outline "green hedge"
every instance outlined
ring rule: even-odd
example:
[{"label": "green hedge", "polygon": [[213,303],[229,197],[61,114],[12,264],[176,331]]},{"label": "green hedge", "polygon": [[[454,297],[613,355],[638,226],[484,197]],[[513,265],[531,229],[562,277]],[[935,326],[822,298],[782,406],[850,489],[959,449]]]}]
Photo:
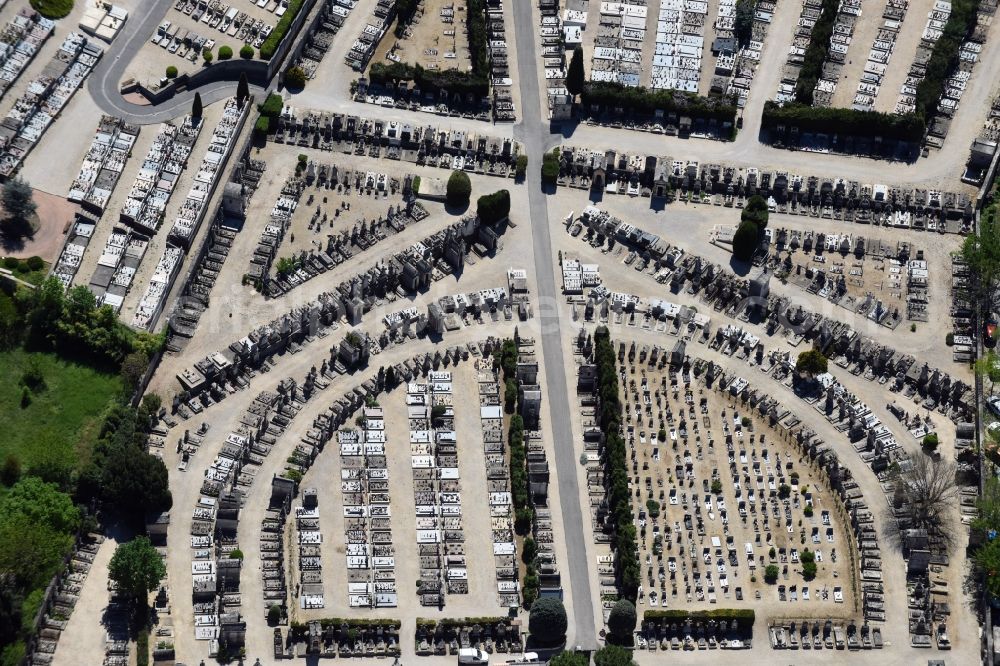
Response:
[{"label": "green hedge", "polygon": [[544,184],[552,185],[556,184],[560,171],[560,159],[558,155],[558,147],[554,151],[543,154],[541,169],[541,179]]},{"label": "green hedge", "polygon": [[137,662],[137,666],[148,666],[150,657],[149,640],[149,629],[144,627],[139,631],[136,642]]},{"label": "green hedge", "polygon": [[615,567],[620,596],[628,599],[634,603],[637,597],[641,573],[629,486],[629,471],[626,444],[620,433],[622,408],[619,393],[615,356],[608,329],[602,325],[596,331],[594,336],[600,410],[600,427],[605,436],[604,451],[605,485],[612,522],[616,526],[615,545]]},{"label": "green hedge", "polygon": [[270,60],[288,31],[290,27],[300,10],[305,0],[290,0],[287,8],[275,27],[261,46],[259,52],[260,59],[265,60]]},{"label": "green hedge", "polygon": [[951,4],[951,13],[940,37],[935,44],[926,67],[926,77],[918,84],[915,99],[916,112],[925,119],[931,118],[936,112],[941,96],[944,91],[946,79],[955,71],[959,63],[959,51],[962,43],[975,29],[980,0],[953,0]]},{"label": "green hedge", "polygon": [[440,626],[448,628],[455,627],[470,626],[478,624],[484,627],[491,627],[497,624],[503,624],[509,626],[511,621],[509,617],[499,616],[485,616],[481,617],[443,618],[439,620],[419,617],[415,620],[418,627],[435,627]]},{"label": "green hedge", "polygon": [[894,114],[871,111],[862,111],[844,108],[818,108],[799,103],[788,103],[782,106],[773,101],[767,101],[762,116],[762,128],[772,130],[778,125],[797,126],[801,131],[833,133],[863,137],[883,136],[883,138],[914,142],[921,141],[926,127],[924,119],[920,114]]},{"label": "green hedge", "polygon": [[665,623],[682,623],[690,618],[692,621],[723,620],[729,621],[736,620],[741,630],[749,630],[753,627],[755,620],[755,611],[751,609],[734,609],[721,608],[709,610],[693,611],[680,610],[645,610],[643,617],[643,622]]},{"label": "green hedge", "polygon": [[641,87],[631,87],[616,83],[600,82],[589,82],[584,87],[581,97],[582,103],[586,106],[594,105],[605,108],[622,107],[629,110],[651,115],[657,110],[661,110],[665,113],[675,113],[688,115],[694,118],[713,119],[723,122],[736,123],[737,107],[732,99],[724,96],[711,96],[705,97],[681,91],[663,90],[652,90]]},{"label": "green hedge", "polygon": [[393,619],[367,618],[335,618],[321,618],[319,621],[322,628],[338,627],[345,624],[352,628],[376,628],[380,627],[398,629],[401,627],[401,621]]},{"label": "green hedge", "polygon": [[802,104],[811,105],[813,101],[813,94],[817,83],[822,73],[822,67],[829,53],[830,41],[839,7],[839,0],[822,0],[821,15],[817,20],[810,35],[810,41],[805,53],[802,67],[796,84],[795,95],[796,101]]},{"label": "green hedge", "polygon": [[921,140],[926,129],[926,123],[936,112],[948,78],[958,67],[960,46],[976,27],[979,0],[956,0],[952,2],[951,13],[941,36],[935,44],[926,67],[926,77],[918,84],[915,99],[915,113],[891,114],[849,109],[812,109],[813,94],[829,52],[831,38],[840,0],[822,0],[822,14],[813,28],[796,85],[795,96],[797,104],[787,105],[775,113],[775,103],[767,102],[763,116],[763,126],[767,128],[777,122],[787,122],[808,130],[839,133],[862,137],[882,136],[886,138],[914,142]]},{"label": "green hedge", "polygon": [[471,93],[481,96],[488,94],[489,84],[487,78],[453,69],[442,71],[425,70],[420,64],[395,63],[387,64],[376,62],[369,68],[369,78],[372,83],[378,84],[395,83],[401,81],[411,81],[423,92],[435,92],[443,90],[451,94],[462,94]]}]

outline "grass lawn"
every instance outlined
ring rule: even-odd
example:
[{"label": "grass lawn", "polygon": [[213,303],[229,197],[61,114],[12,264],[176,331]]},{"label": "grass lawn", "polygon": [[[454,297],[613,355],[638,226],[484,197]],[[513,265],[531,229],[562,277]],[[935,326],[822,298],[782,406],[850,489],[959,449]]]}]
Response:
[{"label": "grass lawn", "polygon": [[[0,263],[0,267],[9,272],[11,276],[29,284],[40,285],[47,276],[50,264],[42,260],[38,257],[33,257],[30,259],[20,259],[9,257],[5,257]],[[38,266],[33,270],[31,267]]]},{"label": "grass lawn", "polygon": [[[0,440],[0,462],[12,453],[19,458],[23,469],[45,463],[79,470],[88,459],[99,432],[100,418],[110,399],[122,389],[118,375],[99,372],[87,366],[63,360],[51,353],[37,353],[16,349],[0,353],[0,375],[5,379],[0,385],[0,413],[5,424],[4,435]],[[20,380],[30,358],[36,358],[46,387],[32,393],[30,403],[23,407]]]},{"label": "grass lawn", "polygon": [[47,18],[54,19],[62,18],[68,15],[72,9],[74,4],[73,0],[30,0],[30,4],[34,9]]}]

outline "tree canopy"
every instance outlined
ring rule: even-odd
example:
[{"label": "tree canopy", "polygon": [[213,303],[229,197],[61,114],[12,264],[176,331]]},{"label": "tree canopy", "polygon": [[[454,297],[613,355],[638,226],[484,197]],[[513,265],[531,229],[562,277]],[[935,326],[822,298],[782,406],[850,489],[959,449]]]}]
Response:
[{"label": "tree canopy", "polygon": [[148,454],[147,447],[148,436],[144,430],[149,423],[141,421],[139,411],[129,405],[118,404],[111,407],[105,415],[99,439],[89,463],[80,474],[78,493],[82,499],[99,499],[111,510],[134,523],[140,523],[148,512],[164,511],[172,507],[172,497],[169,488],[167,470],[161,458]]},{"label": "tree canopy", "polygon": [[142,604],[149,593],[156,589],[160,582],[167,573],[163,560],[158,552],[146,536],[140,536],[119,545],[112,557],[109,566],[109,578],[117,584],[119,589],[130,595]]},{"label": "tree canopy", "polygon": [[635,666],[631,651],[616,645],[608,645],[594,653],[594,660],[595,666]]},{"label": "tree canopy", "polygon": [[984,576],[986,591],[993,599],[1000,598],[1000,539],[993,538],[975,552],[974,561],[977,568]]},{"label": "tree canopy", "polygon": [[751,42],[755,8],[755,4],[754,0],[737,0],[735,7],[734,30],[734,34],[740,47],[745,47]]},{"label": "tree canopy", "polygon": [[24,588],[42,586],[74,542],[72,535],[80,525],[80,513],[70,496],[60,491],[56,485],[28,475],[11,487],[0,502],[0,578],[10,575]]},{"label": "tree canopy", "polygon": [[302,89],[306,84],[307,77],[304,70],[298,66],[292,66],[286,71],[284,81],[287,87],[293,89]]},{"label": "tree canopy", "polygon": [[471,194],[471,182],[467,174],[463,171],[455,170],[451,174],[447,182],[446,193],[446,200],[448,205],[453,206],[464,206],[468,204]]},{"label": "tree canopy", "polygon": [[21,290],[17,292],[20,327],[20,337],[36,348],[54,350],[65,356],[96,361],[101,364],[119,365],[130,352],[140,351],[151,355],[163,341],[162,336],[141,332],[137,333],[122,323],[109,305],[97,306],[96,299],[85,285],[77,285],[66,292],[58,278],[51,276],[33,290]]},{"label": "tree canopy", "polygon": [[57,531],[68,533],[75,532],[80,523],[80,512],[68,495],[60,491],[55,484],[45,482],[35,476],[27,476],[16,483],[3,498],[0,504],[0,515],[5,517],[22,516],[32,524],[48,526]]},{"label": "tree canopy", "polygon": [[985,480],[982,494],[976,504],[978,516],[973,520],[972,528],[985,541],[974,554],[974,561],[979,572],[984,575],[987,593],[994,598],[1000,598],[1000,529],[1000,480],[991,474]]},{"label": "tree canopy", "polygon": [[565,607],[559,599],[551,597],[546,597],[535,600],[529,614],[529,635],[542,646],[553,646],[561,644],[565,639],[568,623]]},{"label": "tree canopy", "polygon": [[759,244],[760,236],[760,232],[758,226],[749,220],[741,222],[733,237],[733,254],[735,258],[744,261],[750,261],[753,257]]},{"label": "tree canopy", "polygon": [[1000,224],[997,219],[998,204],[995,202],[983,211],[977,233],[968,236],[964,239],[961,251],[961,257],[969,267],[969,277],[964,295],[975,302],[985,300],[992,307],[998,306],[997,289],[1000,284]]},{"label": "tree canopy", "polygon": [[611,636],[617,642],[623,642],[630,641],[637,623],[637,615],[636,608],[630,600],[626,599],[619,599],[612,608],[609,614],[608,622],[608,626]]},{"label": "tree canopy", "polygon": [[827,358],[818,350],[814,349],[810,349],[800,353],[796,362],[796,372],[811,376],[815,376],[827,372],[828,364]]},{"label": "tree canopy", "polygon": [[477,213],[481,221],[486,224],[494,224],[508,217],[511,205],[509,190],[503,189],[496,192],[479,197],[477,204]]},{"label": "tree canopy", "polygon": [[750,221],[757,225],[759,231],[766,228],[769,216],[769,212],[767,202],[762,196],[755,194],[748,199],[741,212],[741,221]]},{"label": "tree canopy", "polygon": [[573,51],[567,71],[565,83],[567,91],[575,97],[582,93],[585,85],[585,74],[583,58],[583,50],[581,46],[577,46]]},{"label": "tree canopy", "polygon": [[7,181],[3,186],[0,198],[5,216],[0,222],[5,235],[18,238],[33,236],[35,229],[34,218],[37,208],[33,198],[33,192],[30,186],[18,176]]},{"label": "tree canopy", "polygon": [[578,653],[574,651],[563,651],[548,661],[548,666],[589,666],[589,658],[584,654]]},{"label": "tree canopy", "polygon": [[[238,106],[242,107],[244,102],[249,96],[249,83],[245,72],[241,72],[238,83],[236,97]],[[252,46],[251,48],[251,58],[252,56]]]}]

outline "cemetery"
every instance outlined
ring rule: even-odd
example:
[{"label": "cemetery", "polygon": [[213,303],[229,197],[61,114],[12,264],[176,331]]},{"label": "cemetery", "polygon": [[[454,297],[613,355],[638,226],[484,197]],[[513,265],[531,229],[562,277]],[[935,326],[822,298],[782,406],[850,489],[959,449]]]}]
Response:
[{"label": "cemetery", "polygon": [[[416,110],[512,123],[516,117],[512,95],[512,73],[508,64],[508,48],[503,7],[489,6],[481,0],[464,0],[464,5],[429,2],[414,3],[408,17],[400,13],[394,37],[387,35],[392,13],[366,26],[347,58],[348,64],[359,72],[367,71],[367,76],[357,80],[353,95],[355,99],[386,106],[404,106]],[[383,53],[388,65],[375,58],[376,53]],[[437,11],[438,18],[423,18],[425,14]]]},{"label": "cemetery", "polygon": [[32,80],[27,89],[15,102],[13,107],[0,125],[0,178],[7,179],[14,175],[28,154],[41,139],[45,132],[80,86],[103,54],[103,50],[99,45],[76,33],[70,33],[41,75]]},{"label": "cemetery", "polygon": [[102,116],[92,144],[85,157],[78,176],[72,184],[67,197],[69,201],[78,202],[89,211],[99,215],[103,213],[119,179],[140,131],[140,127],[129,125],[118,119],[110,116]]},{"label": "cemetery", "polygon": [[[990,492],[996,424],[986,426],[981,407],[1000,413],[990,370],[995,317],[987,310],[993,247],[974,244],[993,222],[996,128],[994,0],[888,0],[874,7],[855,0],[685,0],[515,3],[486,0],[180,0],[128,8],[118,41],[100,45],[71,31],[103,10],[76,3],[68,22],[49,21],[0,1],[0,181],[22,176],[37,201],[38,238],[26,238],[23,255],[43,260],[30,276],[19,252],[6,251],[4,280],[34,282],[47,268],[55,281],[14,287],[0,332],[55,352],[4,351],[10,384],[1,394],[11,419],[0,498],[18,478],[51,477],[86,517],[34,620],[27,600],[12,614],[31,664],[270,664],[349,660],[398,665],[415,661],[483,666],[611,666],[713,662],[724,649],[746,662],[973,663],[994,636],[983,557],[996,551],[978,520],[981,493]],[[108,556],[142,540],[152,541],[137,582]],[[111,374],[63,360],[75,346],[107,363]]]},{"label": "cemetery", "polygon": [[55,25],[52,21],[25,7],[0,30],[0,94],[5,93],[33,59],[39,49],[51,35]]},{"label": "cemetery", "polygon": [[422,0],[414,3],[416,8],[408,18],[397,11],[395,34],[386,38],[384,45],[380,45],[376,55],[385,52],[381,57],[393,62],[420,63],[425,69],[441,71],[451,69],[466,71],[472,66],[466,15],[469,6],[464,2],[456,2],[452,0]]},{"label": "cemetery", "polygon": [[[524,151],[523,146],[516,140],[460,130],[446,130],[430,125],[411,124],[343,114],[301,110],[289,106],[284,108],[273,127],[275,143],[343,153],[347,155],[365,156],[432,166],[450,170],[455,169],[513,179],[516,160]],[[326,184],[335,186],[341,182],[329,170]]]},{"label": "cemetery", "polygon": [[[625,440],[633,454],[632,471],[644,492],[632,504],[639,521],[640,560],[646,565],[638,604],[697,607],[701,604],[738,604],[744,596],[748,602],[765,596],[794,604],[801,597],[801,615],[827,616],[831,612],[828,603],[854,603],[842,590],[851,578],[851,537],[829,489],[814,471],[797,463],[795,451],[753,414],[720,400],[719,394],[684,381],[683,365],[642,368],[642,355],[629,346],[628,358],[640,358],[636,364],[626,363],[628,379],[622,383],[625,415]],[[781,567],[776,586],[768,583],[770,566]],[[671,362],[681,354],[676,348],[670,355]]]},{"label": "cemetery", "polygon": [[[826,176],[807,175],[752,167],[742,168],[693,160],[679,160],[664,156],[621,153],[613,149],[603,150],[569,146],[560,148],[558,184],[608,194],[624,194],[660,200],[737,208],[742,208],[751,196],[758,195],[767,200],[769,210],[776,213],[866,224],[959,234],[968,232],[974,199],[967,193],[901,187],[880,183],[865,183]],[[768,231],[768,241],[773,243],[773,234]]]},{"label": "cemetery", "polygon": [[335,37],[340,31],[356,4],[355,0],[337,0],[324,4],[320,11],[322,16],[307,35],[305,44],[300,55],[298,64],[309,79],[313,78],[333,45]]}]

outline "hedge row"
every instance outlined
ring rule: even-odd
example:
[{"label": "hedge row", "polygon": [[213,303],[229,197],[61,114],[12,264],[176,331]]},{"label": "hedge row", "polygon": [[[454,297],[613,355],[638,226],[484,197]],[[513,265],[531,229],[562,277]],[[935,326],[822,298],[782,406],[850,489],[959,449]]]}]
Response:
[{"label": "hedge row", "polygon": [[418,617],[416,620],[417,627],[458,627],[478,625],[485,627],[489,627],[498,624],[510,625],[510,618],[505,616],[484,616],[482,617],[448,618],[436,619],[431,619]]},{"label": "hedge row", "polygon": [[795,98],[797,103],[779,107],[772,102],[767,102],[763,115],[763,126],[767,128],[781,122],[797,125],[802,129],[829,132],[835,130],[839,133],[862,137],[881,136],[885,138],[913,142],[920,141],[925,133],[927,120],[933,117],[936,112],[948,78],[958,66],[960,46],[976,28],[979,0],[953,0],[951,7],[951,13],[940,38],[936,41],[926,68],[926,75],[917,87],[914,113],[895,114],[832,108],[812,109],[814,91],[829,53],[830,42],[840,0],[822,0],[822,14],[813,28],[796,85]]},{"label": "hedge row", "polygon": [[594,334],[601,430],[605,433],[604,456],[606,490],[612,523],[616,526],[615,553],[616,576],[620,596],[636,602],[641,573],[631,500],[626,445],[621,433],[621,416],[622,412],[614,351],[608,329],[602,325]]},{"label": "hedge row", "polygon": [[693,621],[722,620],[730,621],[736,620],[740,629],[747,630],[752,628],[755,621],[755,611],[751,609],[734,609],[721,608],[709,610],[696,611],[676,610],[645,610],[643,617],[644,623],[651,621],[655,623],[670,622],[683,622],[689,619]]},{"label": "hedge row", "polygon": [[557,148],[550,152],[544,153],[541,168],[541,177],[543,184],[550,185],[555,185],[558,179],[560,172],[560,166],[559,149]]},{"label": "hedge row", "polygon": [[701,96],[683,91],[663,90],[653,90],[642,87],[632,87],[610,82],[589,82],[584,87],[581,97],[584,106],[596,105],[603,108],[619,107],[651,116],[658,110],[688,115],[694,118],[713,119],[724,122],[736,123],[737,108],[732,99],[724,96]]},{"label": "hedge row", "polygon": [[287,33],[292,23],[299,12],[305,0],[289,0],[287,8],[285,12],[279,20],[277,24],[261,46],[259,51],[259,55],[262,60],[270,60]]},{"label": "hedge row", "polygon": [[423,92],[435,92],[443,90],[451,94],[466,94],[470,93],[483,97],[489,93],[489,67],[485,13],[485,0],[466,0],[467,7],[466,20],[472,69],[468,72],[452,69],[441,71],[424,69],[420,64],[396,63],[387,64],[379,62],[372,64],[367,75],[372,83],[383,84],[390,82],[411,81]]},{"label": "hedge row", "polygon": [[850,135],[858,137],[871,137],[880,136],[886,139],[893,139],[912,142],[919,142],[924,134],[926,126],[923,116],[917,113],[897,114],[857,110],[845,108],[826,108],[812,107],[802,103],[787,103],[783,106],[773,101],[767,101],[762,114],[762,128],[773,130],[780,124],[795,126],[804,131],[817,132],[835,132],[842,135]]},{"label": "hedge row", "polygon": [[380,627],[398,629],[401,627],[401,621],[394,619],[368,618],[335,618],[321,618],[319,621],[322,628],[339,627],[345,624],[352,628],[376,628]]},{"label": "hedge row", "polygon": [[441,71],[426,70],[419,64],[396,63],[386,64],[378,62],[371,65],[368,73],[370,81],[377,84],[395,83],[401,81],[411,81],[423,92],[435,92],[443,90],[451,94],[465,94],[470,93],[480,96],[488,95],[489,85],[487,78],[453,69]]},{"label": "hedge row", "polygon": [[[512,500],[515,512],[515,532],[521,535],[527,534],[531,528],[533,517],[533,511],[530,504],[529,488],[526,461],[526,447],[524,441],[524,426],[522,417],[518,414],[514,414],[509,421],[508,438],[510,453],[509,463],[511,483]],[[497,353],[497,359],[505,381],[516,381],[517,347],[515,341],[509,339],[504,341]]]},{"label": "hedge row", "polygon": [[932,118],[936,112],[941,96],[944,91],[946,79],[955,71],[959,62],[959,52],[961,45],[974,30],[976,25],[979,6],[979,0],[953,0],[951,4],[951,13],[940,37],[935,44],[927,64],[925,78],[918,84],[915,99],[915,105],[918,114],[925,119]]},{"label": "hedge row", "polygon": [[817,20],[811,32],[809,44],[805,52],[803,64],[800,70],[796,85],[795,94],[796,101],[802,104],[811,105],[813,101],[813,94],[818,81],[821,77],[823,65],[829,53],[830,42],[839,8],[840,0],[822,0],[821,15]]}]

